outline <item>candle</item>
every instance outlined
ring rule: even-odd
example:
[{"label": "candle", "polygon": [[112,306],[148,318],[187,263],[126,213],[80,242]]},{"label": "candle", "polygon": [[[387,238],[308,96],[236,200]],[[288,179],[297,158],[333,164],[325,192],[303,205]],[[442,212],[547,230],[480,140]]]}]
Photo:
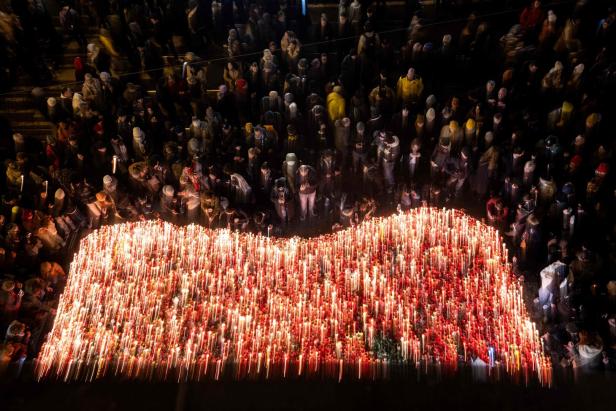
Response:
[{"label": "candle", "polygon": [[112,160],[112,174],[115,174],[116,172],[118,157],[117,155],[113,155]]},{"label": "candle", "polygon": [[65,379],[100,378],[110,373],[129,378],[174,378],[178,379],[221,378],[228,369],[237,377],[283,378],[296,373],[321,373],[332,378],[362,377],[366,369],[374,376],[385,376],[391,361],[380,358],[382,336],[393,336],[393,350],[404,364],[417,365],[422,371],[433,365],[441,371],[458,369],[458,353],[474,353],[505,375],[533,375],[544,384],[549,384],[549,364],[544,356],[537,330],[523,307],[521,284],[516,281],[507,258],[507,251],[495,230],[456,211],[421,208],[386,218],[376,218],[348,230],[311,239],[281,239],[268,236],[209,229],[194,225],[179,227],[156,220],[105,226],[84,238],[70,268],[67,285],[61,297],[53,328],[42,348],[37,363],[37,376],[61,375]]},{"label": "candle", "polygon": [[23,192],[24,186],[25,176],[22,174],[20,177],[20,192]]}]

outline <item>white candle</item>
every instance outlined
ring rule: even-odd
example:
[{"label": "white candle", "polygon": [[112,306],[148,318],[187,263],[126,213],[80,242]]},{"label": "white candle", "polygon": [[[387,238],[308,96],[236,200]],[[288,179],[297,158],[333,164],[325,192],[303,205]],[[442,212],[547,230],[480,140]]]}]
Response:
[{"label": "white candle", "polygon": [[117,155],[113,155],[112,162],[112,174],[114,174],[116,173],[117,163],[118,158]]}]

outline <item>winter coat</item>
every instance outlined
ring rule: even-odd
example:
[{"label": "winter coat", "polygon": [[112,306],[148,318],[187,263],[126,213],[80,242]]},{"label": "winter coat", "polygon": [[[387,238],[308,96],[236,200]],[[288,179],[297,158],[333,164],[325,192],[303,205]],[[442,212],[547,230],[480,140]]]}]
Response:
[{"label": "winter coat", "polygon": [[342,118],[345,117],[346,109],[346,103],[344,97],[336,92],[331,92],[327,97],[327,110],[329,119],[333,122]]}]

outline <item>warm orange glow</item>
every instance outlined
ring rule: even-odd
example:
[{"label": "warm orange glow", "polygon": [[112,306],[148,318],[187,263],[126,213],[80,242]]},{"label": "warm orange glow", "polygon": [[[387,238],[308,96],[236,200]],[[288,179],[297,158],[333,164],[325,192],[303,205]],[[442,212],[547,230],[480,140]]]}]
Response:
[{"label": "warm orange glow", "polygon": [[[446,371],[456,370],[460,358],[474,354],[510,375],[534,375],[544,384],[551,380],[551,369],[536,329],[525,311],[520,284],[512,275],[506,249],[496,230],[458,211],[421,208],[402,214],[370,221],[354,228],[310,239],[280,239],[223,230],[211,230],[195,225],[180,227],[158,221],[129,223],[104,227],[84,238],[70,268],[67,287],[61,297],[54,325],[39,355],[38,375],[72,379],[93,379],[108,375],[144,378],[198,379],[205,376],[213,378],[232,372],[237,377],[256,376],[278,378],[324,372],[334,378],[369,378],[375,365],[397,361],[414,365],[438,364]],[[378,346],[383,340],[392,341],[393,351],[381,353]]]}]

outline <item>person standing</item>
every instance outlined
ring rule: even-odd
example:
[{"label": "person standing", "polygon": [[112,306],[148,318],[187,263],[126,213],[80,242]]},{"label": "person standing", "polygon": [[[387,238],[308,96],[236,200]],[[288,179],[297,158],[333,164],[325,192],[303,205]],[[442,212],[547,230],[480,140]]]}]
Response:
[{"label": "person standing", "polygon": [[296,187],[298,187],[300,203],[300,220],[304,222],[308,214],[311,218],[317,216],[314,210],[316,197],[317,185],[316,171],[313,167],[306,165],[301,165],[298,169],[296,176]]},{"label": "person standing", "polygon": [[65,5],[60,9],[59,16],[59,21],[66,35],[70,38],[76,40],[82,50],[85,50],[87,43],[81,24],[81,17],[77,11],[70,5]]}]

